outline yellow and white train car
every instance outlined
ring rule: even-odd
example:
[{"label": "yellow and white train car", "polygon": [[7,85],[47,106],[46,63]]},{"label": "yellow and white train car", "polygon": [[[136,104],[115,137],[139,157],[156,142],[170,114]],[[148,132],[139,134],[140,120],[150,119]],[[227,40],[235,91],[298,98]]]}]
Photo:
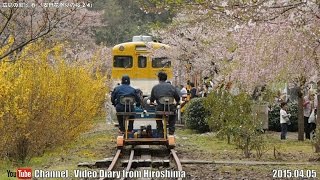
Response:
[{"label": "yellow and white train car", "polygon": [[155,51],[160,49],[164,50],[169,48],[169,46],[165,44],[150,41],[151,37],[149,36],[133,36],[133,42],[128,42],[119,44],[114,46],[112,50],[112,57],[113,63],[112,68],[112,72],[111,76],[113,80],[113,85],[114,87],[121,82],[121,77],[124,75],[128,75],[131,80],[131,84],[134,88],[138,88],[142,91],[144,96],[151,94],[151,90],[154,85],[158,84],[158,80],[157,75],[159,71],[163,71],[167,73],[168,77],[168,80],[172,80],[173,76],[171,61],[165,56],[155,56],[154,53]]}]

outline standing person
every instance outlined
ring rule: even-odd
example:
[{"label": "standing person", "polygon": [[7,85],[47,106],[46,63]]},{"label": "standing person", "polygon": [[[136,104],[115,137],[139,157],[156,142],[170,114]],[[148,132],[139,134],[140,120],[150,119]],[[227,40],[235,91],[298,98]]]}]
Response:
[{"label": "standing person", "polygon": [[[138,106],[140,106],[140,98],[137,93],[136,89],[130,86],[130,77],[126,75],[124,75],[123,77],[122,75],[122,80],[121,85],[117,86],[113,91],[111,95],[111,101],[112,103],[115,107],[117,112],[123,112],[126,110],[124,109],[129,109],[129,106],[125,107],[125,105],[120,103],[120,98],[123,97],[128,97],[130,96],[135,98],[136,104]],[[119,125],[119,133],[124,134],[125,130],[124,123],[124,116],[122,115],[117,115],[117,117]],[[129,121],[128,130],[130,133],[133,129],[133,121]],[[132,112],[134,111],[134,107],[132,105],[130,111]],[[129,118],[134,120],[134,116],[130,116]]]},{"label": "standing person", "polygon": [[192,99],[193,98],[197,97],[197,89],[192,81],[190,84],[191,88],[190,92],[191,96],[190,98]]},{"label": "standing person", "polygon": [[292,114],[287,114],[287,104],[286,102],[282,102],[280,106],[281,107],[280,112],[280,116],[281,132],[281,140],[285,140],[286,138],[287,131],[289,123],[290,123],[289,118],[291,115]]},{"label": "standing person", "polygon": [[202,96],[202,92],[203,90],[201,85],[200,84],[197,88],[197,97],[201,97]]},{"label": "standing person", "polygon": [[202,87],[202,92],[201,97],[207,97],[208,91],[206,84],[203,84]]},{"label": "standing person", "polygon": [[182,85],[180,85],[181,89],[180,91],[180,95],[183,96],[187,95],[187,89]]},{"label": "standing person", "polygon": [[304,128],[306,139],[310,139],[310,129],[308,121],[312,111],[312,103],[314,99],[314,94],[313,94],[309,91],[308,95],[305,96],[303,100],[304,114]]},{"label": "standing person", "polygon": [[316,124],[317,114],[317,109],[318,101],[317,96],[316,94],[312,95],[314,96],[314,99],[311,104],[311,109],[312,109],[309,119],[308,124],[309,122],[309,130],[312,135],[312,138],[315,137]]},{"label": "standing person", "polygon": [[[152,88],[150,101],[152,102],[156,101],[157,105],[156,107],[156,111],[163,111],[164,109],[164,105],[160,103],[159,99],[162,97],[173,97],[177,103],[178,105],[180,101],[180,97],[178,92],[175,87],[170,84],[165,82],[167,79],[167,74],[164,72],[159,72],[158,75],[159,84],[156,85]],[[176,114],[172,115],[169,115],[169,135],[173,135],[175,131],[175,126]],[[163,137],[163,125],[162,120],[157,120],[157,129],[160,136],[161,137]],[[174,105],[170,105],[170,111],[175,112],[176,110],[176,106]],[[162,115],[156,115],[156,118],[162,118]]]}]

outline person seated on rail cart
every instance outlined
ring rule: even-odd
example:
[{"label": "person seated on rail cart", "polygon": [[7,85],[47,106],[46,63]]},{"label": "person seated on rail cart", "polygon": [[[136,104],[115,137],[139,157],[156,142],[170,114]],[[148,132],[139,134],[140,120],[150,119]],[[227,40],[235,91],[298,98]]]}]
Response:
[{"label": "person seated on rail cart", "polygon": [[[141,101],[139,96],[137,93],[136,89],[130,86],[130,77],[126,75],[125,74],[122,78],[121,85],[117,86],[113,91],[111,95],[111,101],[112,103],[115,107],[117,112],[123,112],[126,110],[124,109],[129,109],[129,106],[125,108],[125,105],[120,103],[120,98],[122,97],[126,97],[130,96],[135,98],[136,104],[136,106],[140,106]],[[122,135],[125,131],[124,122],[124,116],[122,115],[117,115],[117,117],[119,125],[119,131]],[[128,130],[130,133],[133,129],[133,121],[129,121]],[[130,112],[134,112],[134,106],[131,106]],[[135,116],[130,116],[129,119],[133,119],[134,117]]]},{"label": "person seated on rail cart", "polygon": [[[156,107],[156,111],[163,111],[164,109],[164,105],[160,103],[159,99],[162,97],[173,97],[177,103],[177,105],[179,104],[180,100],[179,92],[177,91],[175,87],[168,83],[166,83],[167,78],[167,74],[164,72],[159,72],[158,75],[159,84],[156,85],[152,88],[151,93],[150,101],[152,102],[156,101],[157,105]],[[169,135],[173,135],[175,131],[175,126],[176,114],[172,115],[169,115]],[[159,134],[163,137],[163,125],[162,120],[157,120],[157,129]],[[176,110],[176,105],[171,104],[173,105],[170,105],[170,111],[175,112]],[[156,118],[162,118],[162,115],[156,115]]]},{"label": "person seated on rail cart", "polygon": [[136,93],[140,99],[140,101],[141,103],[139,104],[143,106],[143,93],[141,89],[137,88],[136,90],[135,88]]}]

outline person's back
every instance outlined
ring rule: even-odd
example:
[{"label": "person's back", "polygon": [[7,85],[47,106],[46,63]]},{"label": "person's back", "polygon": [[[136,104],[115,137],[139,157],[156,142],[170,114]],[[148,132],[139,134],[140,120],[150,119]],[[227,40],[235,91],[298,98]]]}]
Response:
[{"label": "person's back", "polygon": [[[158,105],[157,104],[156,110],[159,111],[163,111],[164,109],[164,105],[159,102],[161,101],[159,101],[161,97],[173,97],[177,103],[178,105],[180,101],[180,97],[178,92],[175,87],[170,84],[165,82],[167,79],[167,74],[163,72],[159,72],[158,76],[159,80],[159,84],[156,85],[152,88],[150,101],[152,102],[156,101]],[[176,116],[175,114],[173,115],[169,115],[169,134],[173,136],[175,129],[175,122]],[[158,132],[162,138],[163,136],[163,124],[161,120],[157,120],[157,126]],[[175,112],[176,108],[176,105],[172,104],[170,106],[170,111],[171,111]],[[156,118],[162,118],[162,116],[157,114]]]},{"label": "person's back", "polygon": [[[153,101],[156,100],[157,104],[160,105],[159,99],[162,97],[173,97],[178,102],[180,101],[180,97],[175,87],[170,84],[160,81],[159,84],[155,85],[152,90],[151,95],[151,99],[149,100]],[[160,110],[164,109],[162,107],[164,106],[157,106],[157,109],[162,109]]]},{"label": "person's back", "polygon": [[182,96],[187,94],[187,90],[182,84],[181,86],[180,95]]},{"label": "person's back", "polygon": [[194,83],[190,83],[191,88],[190,93],[190,97],[191,99],[197,97],[197,89],[195,87]]},{"label": "person's back", "polygon": [[[111,101],[114,106],[116,107],[116,111],[119,112],[123,112],[126,110],[130,112],[133,112],[134,110],[134,106],[131,105],[129,109],[129,104],[126,108],[124,104],[123,105],[120,101],[122,97],[134,97],[137,106],[140,106],[140,98],[137,93],[137,92],[134,88],[130,86],[130,80],[129,76],[123,76],[122,79],[121,85],[117,86],[112,93],[111,97]],[[117,117],[119,125],[119,129],[121,132],[122,134],[125,130],[124,123],[124,116],[122,115],[117,115]],[[129,124],[128,131],[132,131],[133,127],[133,121],[129,121]],[[133,120],[134,116],[133,116],[128,117]]]},{"label": "person's back", "polygon": [[115,106],[120,108],[123,107],[124,107],[124,105],[120,103],[120,98],[122,97],[126,97],[130,96],[135,97],[136,95],[136,90],[132,87],[131,86],[126,84],[122,84],[115,88],[114,93],[114,102],[113,102]]}]

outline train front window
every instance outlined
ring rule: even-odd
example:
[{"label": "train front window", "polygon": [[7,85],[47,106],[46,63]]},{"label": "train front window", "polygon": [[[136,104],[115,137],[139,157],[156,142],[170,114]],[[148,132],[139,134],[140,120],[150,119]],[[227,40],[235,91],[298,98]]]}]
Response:
[{"label": "train front window", "polygon": [[138,56],[138,67],[141,68],[145,68],[147,65],[147,57],[143,56]]},{"label": "train front window", "polygon": [[124,68],[131,68],[133,64],[133,61],[132,56],[115,56],[114,59],[113,63],[113,67]]},{"label": "train front window", "polygon": [[155,68],[167,68],[171,67],[171,61],[166,57],[159,57],[155,58],[152,58],[152,67]]}]

